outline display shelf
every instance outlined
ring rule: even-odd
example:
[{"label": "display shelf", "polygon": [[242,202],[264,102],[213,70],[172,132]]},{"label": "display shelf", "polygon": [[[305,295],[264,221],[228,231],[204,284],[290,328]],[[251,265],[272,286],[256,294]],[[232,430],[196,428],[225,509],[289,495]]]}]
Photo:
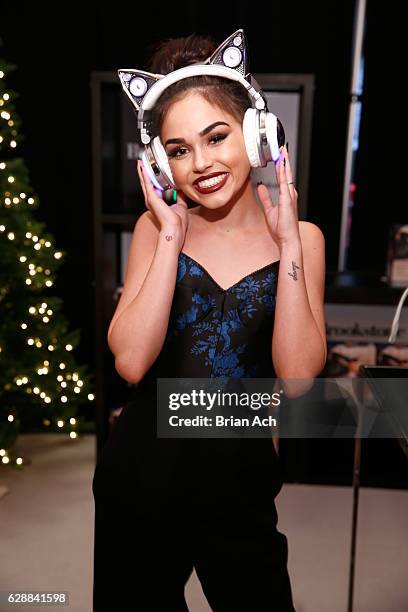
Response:
[{"label": "display shelf", "polygon": [[404,289],[390,286],[385,277],[377,274],[358,272],[335,272],[327,271],[326,277],[325,302],[332,303],[378,305],[397,305],[399,297]]}]

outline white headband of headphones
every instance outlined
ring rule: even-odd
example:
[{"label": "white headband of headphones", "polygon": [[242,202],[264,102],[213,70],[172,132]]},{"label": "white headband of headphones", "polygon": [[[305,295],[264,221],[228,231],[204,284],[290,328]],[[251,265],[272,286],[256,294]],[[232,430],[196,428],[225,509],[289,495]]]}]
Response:
[{"label": "white headband of headphones", "polygon": [[251,99],[254,107],[259,110],[264,110],[266,105],[264,99],[257,89],[238,72],[230,68],[218,65],[200,65],[196,64],[176,70],[166,75],[156,82],[147,93],[142,102],[138,115],[138,124],[141,130],[141,137],[144,144],[150,143],[150,136],[144,132],[143,127],[145,122],[144,118],[145,112],[152,109],[164,91],[166,89],[174,83],[187,78],[195,76],[208,75],[221,77],[238,82],[246,88]]},{"label": "white headband of headphones", "polygon": [[233,69],[223,66],[217,65],[195,64],[178,69],[164,76],[153,85],[144,98],[141,106],[140,111],[152,109],[154,105],[165,90],[171,85],[176,82],[189,77],[203,75],[210,75],[222,77],[231,80],[237,81],[243,85],[248,91],[249,95],[255,100],[255,108],[262,110],[265,108],[265,102],[262,96],[251,83],[246,80],[242,75]]},{"label": "white headband of headphones", "polygon": [[261,89],[255,80],[248,72],[246,42],[243,30],[240,29],[226,39],[203,64],[195,64],[178,69],[165,75],[155,74],[144,71],[131,69],[119,69],[118,73],[122,87],[138,114],[138,126],[140,130],[142,143],[147,145],[152,139],[151,130],[150,112],[164,91],[171,85],[180,80],[194,76],[207,75],[221,77],[238,82],[247,89],[253,108],[260,110],[267,110],[265,101]]}]

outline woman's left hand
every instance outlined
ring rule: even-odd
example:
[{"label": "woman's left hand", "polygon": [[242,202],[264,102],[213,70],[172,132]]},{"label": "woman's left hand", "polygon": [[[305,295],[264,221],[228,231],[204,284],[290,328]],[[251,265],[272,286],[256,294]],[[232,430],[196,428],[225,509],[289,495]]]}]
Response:
[{"label": "woman's left hand", "polygon": [[257,189],[259,198],[262,204],[269,229],[273,238],[280,248],[284,245],[300,241],[298,214],[297,205],[298,195],[293,183],[293,179],[287,150],[285,146],[281,148],[282,158],[275,166],[276,172],[277,182],[279,186],[279,195],[278,204],[274,205],[268,190],[266,186],[262,184],[258,185]]}]

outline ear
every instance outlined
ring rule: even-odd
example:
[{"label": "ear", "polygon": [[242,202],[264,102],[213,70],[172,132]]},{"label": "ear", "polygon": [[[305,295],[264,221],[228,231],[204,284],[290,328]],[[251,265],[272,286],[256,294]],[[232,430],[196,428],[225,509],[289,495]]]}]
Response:
[{"label": "ear", "polygon": [[153,74],[142,70],[124,69],[118,70],[118,75],[123,89],[130,100],[136,111],[139,111],[144,98],[147,93],[154,84],[165,75]]},{"label": "ear", "polygon": [[249,68],[248,61],[247,44],[243,29],[239,29],[227,38],[213,53],[204,63],[205,64],[222,65],[235,70],[245,77],[249,76]]}]

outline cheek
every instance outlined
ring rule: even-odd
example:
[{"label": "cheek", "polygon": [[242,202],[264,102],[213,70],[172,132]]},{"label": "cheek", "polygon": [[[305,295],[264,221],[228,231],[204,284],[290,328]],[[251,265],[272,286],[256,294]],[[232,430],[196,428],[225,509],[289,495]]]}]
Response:
[{"label": "cheek", "polygon": [[228,155],[225,155],[225,157],[222,161],[230,168],[232,172],[238,176],[246,178],[250,171],[251,171],[251,167],[249,161],[245,148],[242,149],[237,147],[232,149]]},{"label": "cheek", "polygon": [[243,135],[239,138],[236,138],[231,142],[229,147],[225,151],[225,161],[228,162],[231,167],[243,172],[246,173],[250,171],[250,165],[245,146]]},{"label": "cheek", "polygon": [[172,173],[175,184],[178,189],[181,189],[183,185],[184,185],[186,181],[186,177],[185,173],[181,172],[179,167],[170,166],[171,172]]},{"label": "cheek", "polygon": [[174,180],[176,185],[181,187],[182,184],[186,182],[187,178],[187,169],[183,166],[183,162],[179,161],[172,164],[169,160],[169,164],[172,174]]}]

